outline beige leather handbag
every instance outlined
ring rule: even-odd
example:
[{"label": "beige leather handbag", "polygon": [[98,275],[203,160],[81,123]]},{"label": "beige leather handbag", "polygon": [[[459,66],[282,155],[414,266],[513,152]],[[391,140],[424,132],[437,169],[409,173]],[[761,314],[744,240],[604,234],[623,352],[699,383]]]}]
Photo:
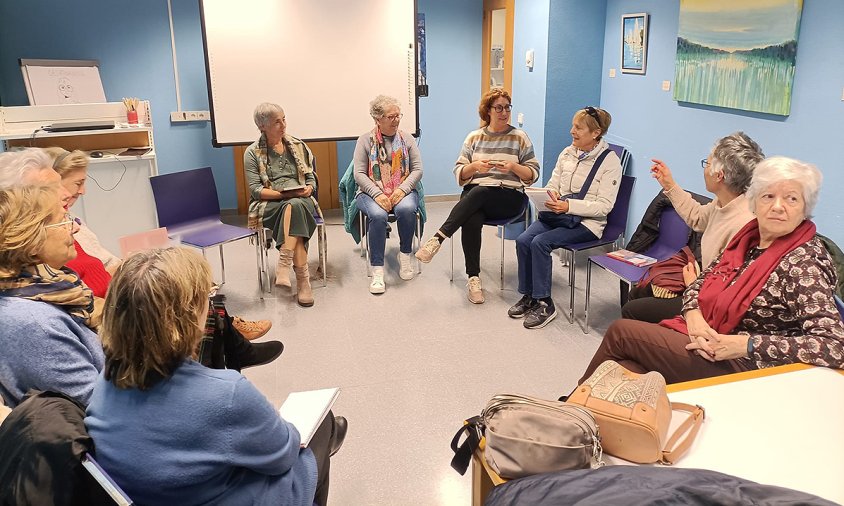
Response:
[{"label": "beige leather handbag", "polygon": [[[601,429],[602,447],[606,453],[637,463],[654,463],[673,464],[689,449],[701,426],[704,418],[704,409],[699,406],[670,402],[667,396],[665,379],[658,371],[641,374],[634,373],[613,361],[604,361],[592,375],[569,396],[567,403],[585,407],[591,411]],[[692,413],[669,438],[668,434],[673,409]],[[686,438],[677,443],[684,433]]]}]

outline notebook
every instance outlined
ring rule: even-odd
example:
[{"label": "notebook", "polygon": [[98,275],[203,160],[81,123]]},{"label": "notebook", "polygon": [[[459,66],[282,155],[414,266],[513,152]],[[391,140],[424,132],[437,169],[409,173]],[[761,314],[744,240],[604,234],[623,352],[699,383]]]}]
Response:
[{"label": "notebook", "polygon": [[625,249],[607,252],[607,256],[639,267],[643,267],[651,265],[657,262],[656,258],[651,257],[630,251]]},{"label": "notebook", "polygon": [[295,426],[300,435],[300,446],[304,448],[308,446],[315,432],[331,409],[339,394],[339,387],[324,389],[290,393],[279,410],[280,417]]}]

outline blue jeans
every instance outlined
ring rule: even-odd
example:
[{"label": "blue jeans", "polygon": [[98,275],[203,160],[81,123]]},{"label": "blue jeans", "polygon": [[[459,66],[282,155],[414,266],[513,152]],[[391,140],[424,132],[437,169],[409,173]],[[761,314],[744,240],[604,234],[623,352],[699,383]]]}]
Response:
[{"label": "blue jeans", "polygon": [[566,245],[579,243],[598,239],[585,225],[580,224],[575,228],[569,228],[551,225],[538,220],[528,227],[516,240],[516,248],[518,263],[518,292],[524,295],[530,295],[535,299],[550,297],[551,293],[552,273],[552,266],[551,251]]},{"label": "blue jeans", "polygon": [[[364,193],[359,193],[356,198],[358,209],[365,214],[369,222],[367,234],[370,256],[370,265],[375,266],[383,266],[388,218],[388,213],[381,207],[368,195]],[[416,213],[418,206],[418,194],[414,189],[394,206],[392,211],[395,215],[400,241],[400,252],[408,254],[412,252],[412,242],[416,226]]]}]

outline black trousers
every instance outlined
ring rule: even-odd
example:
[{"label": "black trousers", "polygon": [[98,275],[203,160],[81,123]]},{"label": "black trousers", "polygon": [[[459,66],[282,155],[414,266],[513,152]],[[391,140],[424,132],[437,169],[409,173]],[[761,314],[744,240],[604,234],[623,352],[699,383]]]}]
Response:
[{"label": "black trousers", "polygon": [[473,185],[466,185],[462,193],[459,202],[455,205],[444,224],[438,230],[449,239],[459,228],[462,228],[462,244],[465,260],[466,272],[469,277],[480,275],[480,256],[482,228],[485,221],[505,219],[513,217],[521,210],[524,199],[524,194],[518,190],[500,187],[492,187]]},{"label": "black trousers", "polygon": [[682,296],[667,299],[654,297],[650,284],[644,287],[635,286],[629,291],[628,300],[623,306],[621,310],[622,318],[626,319],[642,321],[652,323],[658,323],[663,320],[673,318],[681,314],[682,310]]},{"label": "black trousers", "polygon": [[314,499],[314,503],[320,506],[326,506],[329,490],[330,459],[329,454],[334,431],[334,417],[333,412],[329,411],[321,425],[320,425],[312,438],[308,447],[311,449],[315,457],[317,466],[317,485]]}]

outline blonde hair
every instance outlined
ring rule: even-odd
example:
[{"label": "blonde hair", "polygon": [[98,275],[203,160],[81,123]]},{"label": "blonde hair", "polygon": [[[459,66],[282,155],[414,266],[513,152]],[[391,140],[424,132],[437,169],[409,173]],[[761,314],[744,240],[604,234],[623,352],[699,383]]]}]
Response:
[{"label": "blonde hair", "polygon": [[100,332],[106,358],[104,374],[106,379],[119,388],[149,389],[161,380],[171,376],[185,358],[195,358],[203,332],[197,321],[199,312],[208,309],[209,302],[208,295],[213,282],[210,267],[204,259],[193,252],[180,247],[138,252],[125,260],[113,277],[106,296],[103,320]]},{"label": "blonde hair", "polygon": [[[597,138],[599,141],[607,132],[612,120],[611,115],[606,111],[597,107],[589,107],[578,110],[574,115],[573,122],[583,122],[590,132],[600,130],[600,134]],[[589,109],[593,109],[595,116],[590,113]]]},{"label": "blonde hair", "polygon": [[23,267],[40,263],[38,256],[43,248],[46,240],[46,230],[44,226],[48,224],[58,207],[58,196],[53,188],[45,187],[29,186],[4,189],[0,189],[0,277],[13,277],[18,275]]},{"label": "blonde hair", "polygon": [[53,160],[52,167],[63,179],[68,173],[79,170],[87,170],[89,164],[89,160],[87,154],[80,150],[68,151],[59,147],[49,147],[44,149],[47,155]]},{"label": "blonde hair", "polygon": [[512,104],[511,96],[507,91],[501,88],[492,88],[485,92],[481,99],[478,110],[481,121],[481,127],[485,127],[489,125],[491,119],[490,114],[490,110],[496,100],[501,97],[505,98],[508,102],[508,104]]}]

